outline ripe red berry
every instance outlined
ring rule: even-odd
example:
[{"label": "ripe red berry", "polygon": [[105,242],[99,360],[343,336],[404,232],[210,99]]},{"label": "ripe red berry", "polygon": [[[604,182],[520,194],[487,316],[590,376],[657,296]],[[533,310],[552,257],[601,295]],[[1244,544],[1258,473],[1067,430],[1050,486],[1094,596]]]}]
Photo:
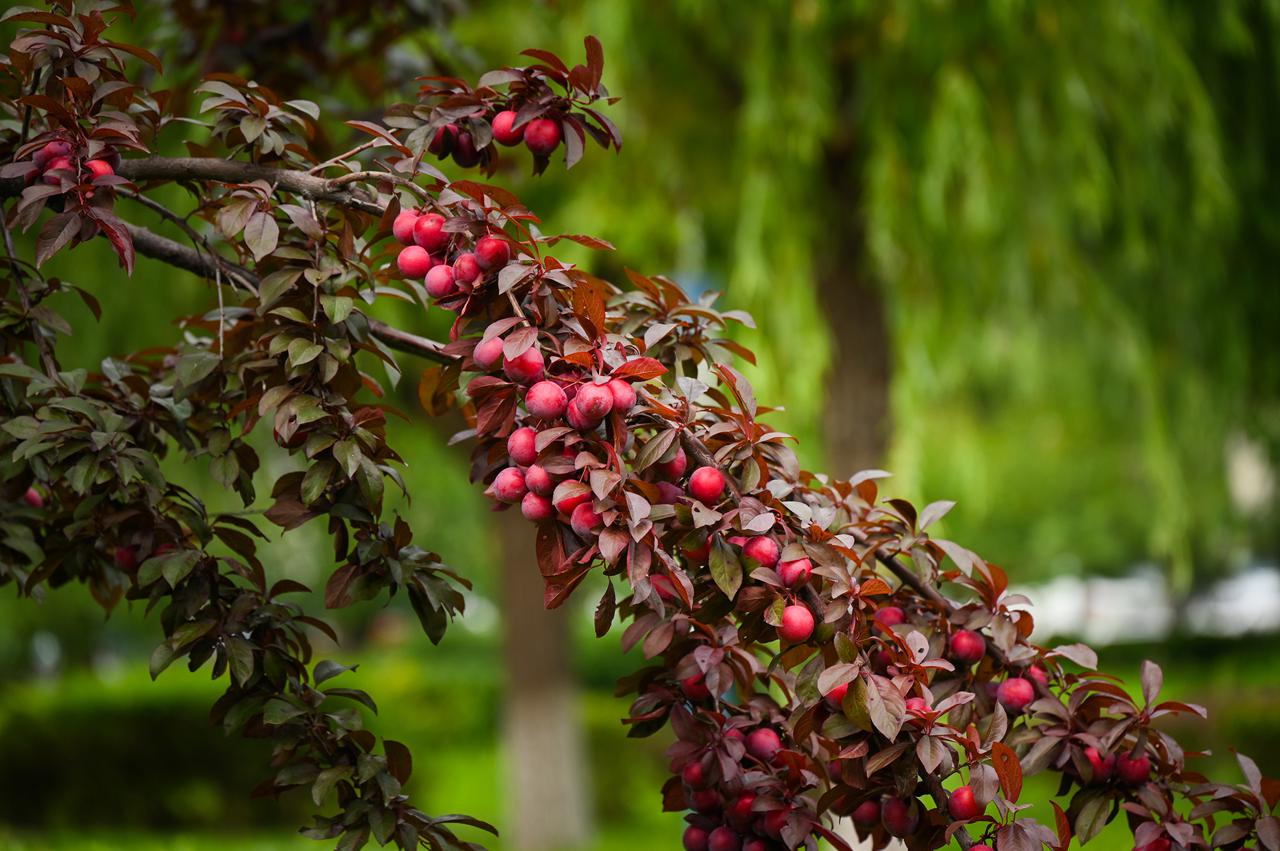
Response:
[{"label": "ripe red berry", "polygon": [[494,116],[491,122],[494,140],[507,147],[518,145],[524,139],[524,125],[518,128],[513,127],[518,113],[514,110],[503,110]]},{"label": "ripe red berry", "polygon": [[1116,756],[1108,753],[1105,758],[1097,748],[1090,746],[1085,748],[1084,754],[1092,770],[1092,782],[1097,783],[1104,783],[1110,779],[1116,764]]},{"label": "ripe red berry", "polygon": [[589,431],[593,430],[600,424],[600,420],[587,417],[582,411],[576,398],[569,402],[566,411],[566,418],[570,426],[575,429],[581,431]]},{"label": "ripe red berry", "polygon": [[916,808],[903,799],[892,797],[883,799],[882,808],[882,820],[887,832],[899,838],[910,835],[915,832],[919,821],[919,816]]},{"label": "ripe red berry", "polygon": [[743,552],[746,557],[765,567],[774,567],[778,561],[780,550],[778,544],[771,536],[757,536],[749,539],[743,547]]},{"label": "ripe red berry", "polygon": [[780,577],[787,587],[795,587],[808,581],[812,573],[812,562],[807,558],[801,558],[793,560],[781,562],[778,569]]},{"label": "ripe red berry", "polygon": [[764,840],[757,837],[753,837],[746,840],[742,847],[742,851],[770,851],[770,845]]},{"label": "ripe red berry", "polygon": [[474,254],[469,251],[458,255],[453,264],[454,278],[458,285],[464,289],[471,289],[475,283],[482,277],[482,272]]},{"label": "ripe red berry", "polygon": [[85,167],[90,173],[92,179],[115,174],[114,170],[108,162],[100,159],[92,159],[84,163]]},{"label": "ripe red berry", "polygon": [[511,380],[520,383],[530,383],[538,380],[543,375],[544,359],[540,351],[535,347],[531,347],[514,358],[504,358],[504,371]]},{"label": "ripe red berry", "polygon": [[765,834],[775,839],[780,839],[782,832],[788,821],[790,813],[790,807],[768,811],[762,820],[761,826]]},{"label": "ripe red berry", "polygon": [[756,758],[766,763],[771,762],[776,755],[782,748],[782,743],[780,737],[772,728],[762,727],[752,731],[746,738],[746,746],[747,752]]},{"label": "ripe red berry", "polygon": [[874,619],[878,627],[885,631],[889,631],[891,627],[906,622],[906,616],[904,610],[896,606],[884,606],[877,610]]},{"label": "ripe red berry", "polygon": [[571,494],[568,492],[558,498],[553,495],[556,509],[563,514],[570,515],[579,506],[590,501],[592,497],[590,490],[585,490]]},{"label": "ripe red berry", "polygon": [[725,487],[725,478],[721,471],[713,467],[700,467],[692,473],[689,483],[689,494],[705,504],[713,504],[719,501]]},{"label": "ripe red berry", "polygon": [[637,394],[633,386],[628,381],[616,378],[609,381],[607,386],[613,398],[613,409],[623,414],[629,412],[635,405],[637,401]]},{"label": "ripe red berry", "polygon": [[1010,677],[999,684],[996,695],[997,699],[1008,712],[1019,713],[1024,709],[1034,700],[1035,691],[1031,681],[1018,677]]},{"label": "ripe red berry", "polygon": [[1025,676],[1044,688],[1048,688],[1049,683],[1046,670],[1040,664],[1033,664],[1026,669]]},{"label": "ripe red berry", "polygon": [[599,421],[608,415],[612,408],[613,402],[613,395],[605,385],[588,383],[580,387],[575,398],[579,410],[587,419]]},{"label": "ripe red berry", "polygon": [[524,129],[524,140],[530,151],[539,156],[546,156],[553,152],[561,142],[562,132],[558,122],[548,118],[539,118],[528,122]]},{"label": "ripe red berry", "polygon": [[430,212],[419,216],[414,225],[414,241],[429,252],[434,253],[440,252],[447,246],[451,235],[444,230],[446,220],[441,214]]},{"label": "ripe red berry", "polygon": [[402,210],[397,216],[392,225],[392,232],[395,239],[405,246],[414,245],[414,225],[420,216],[416,210]]},{"label": "ripe red berry", "polygon": [[834,687],[826,693],[825,698],[829,705],[836,709],[840,709],[849,688],[849,683],[843,683]]},{"label": "ripe red berry", "polygon": [[503,340],[498,337],[492,337],[479,343],[473,351],[473,358],[482,369],[488,370],[493,368],[503,356]]},{"label": "ripe red berry", "polygon": [[508,467],[499,472],[493,483],[492,488],[493,495],[501,502],[514,503],[522,500],[527,490],[523,473],[514,467]]},{"label": "ripe red berry", "polygon": [[927,702],[924,698],[918,697],[909,697],[905,702],[906,711],[911,714],[920,715],[930,710]]},{"label": "ripe red berry", "polygon": [[665,478],[673,481],[682,478],[686,471],[688,464],[688,460],[687,456],[682,448],[677,447],[676,453],[671,460],[656,464],[656,468],[660,474]]},{"label": "ripe red berry", "polygon": [[460,131],[455,139],[452,154],[454,161],[463,168],[472,168],[480,162],[481,156],[475,145],[472,134],[468,131]]},{"label": "ripe red berry", "polygon": [[708,832],[702,828],[695,826],[690,826],[685,830],[682,839],[684,851],[708,851]]},{"label": "ripe red berry", "polygon": [[531,464],[525,472],[525,484],[531,492],[548,497],[554,492],[554,481],[548,472],[539,465]]},{"label": "ripe red berry", "polygon": [[434,298],[443,298],[455,294],[457,290],[454,279],[454,273],[451,266],[440,264],[429,269],[425,277],[425,288],[428,294]]},{"label": "ripe red berry", "polygon": [[490,271],[505,266],[510,260],[510,249],[508,243],[503,238],[488,234],[477,241],[474,252],[476,260],[482,270]]},{"label": "ripe red berry", "polygon": [[703,700],[711,697],[711,693],[705,682],[704,676],[699,673],[681,680],[681,688],[684,694],[691,700]]},{"label": "ripe red berry", "polygon": [[692,808],[700,813],[707,814],[711,814],[716,812],[720,809],[721,803],[719,794],[713,789],[701,789],[693,792],[689,797]]},{"label": "ripe red berry", "polygon": [[138,566],[138,552],[136,547],[122,545],[115,548],[113,554],[113,561],[116,567],[127,572],[131,572]]},{"label": "ripe red berry", "polygon": [[564,390],[554,381],[544,380],[536,383],[531,386],[525,396],[525,403],[530,415],[543,419],[556,419],[564,415],[568,405],[568,399]]},{"label": "ripe red berry", "polygon": [[590,536],[594,529],[600,525],[602,519],[600,515],[596,513],[589,502],[584,502],[573,509],[570,520],[570,524],[573,530],[579,537],[586,538]]},{"label": "ripe red berry", "polygon": [[681,772],[681,778],[684,783],[693,788],[701,788],[705,786],[708,779],[705,771],[701,762],[697,761],[686,763]]},{"label": "ripe red berry", "polygon": [[879,802],[874,800],[868,800],[859,805],[852,814],[852,818],[856,824],[865,827],[869,827],[873,826],[879,822],[881,818],[881,807]]},{"label": "ripe red berry", "polygon": [[521,512],[526,519],[532,522],[542,522],[551,519],[555,513],[551,500],[546,496],[530,491],[521,499]]},{"label": "ripe red berry", "polygon": [[734,799],[728,810],[728,814],[731,820],[740,823],[745,823],[751,818],[752,812],[752,808],[756,799],[756,795],[751,792],[744,792]]},{"label": "ripe red berry", "polygon": [[814,616],[807,606],[799,604],[793,604],[784,608],[778,632],[781,639],[790,643],[801,643],[806,641],[812,636],[815,624]]},{"label": "ripe red berry", "polygon": [[1118,756],[1116,766],[1117,774],[1123,782],[1131,784],[1140,784],[1145,782],[1149,777],[1151,769],[1151,762],[1149,757],[1144,753],[1135,758],[1127,753],[1123,753]]},{"label": "ripe red berry", "polygon": [[536,460],[538,452],[536,446],[537,433],[535,429],[526,426],[517,429],[508,437],[507,444],[508,454],[514,463],[521,466],[528,466]]},{"label": "ripe red berry", "polygon": [[727,826],[720,826],[713,830],[708,839],[708,851],[741,851],[741,839],[735,830]]},{"label": "ripe red berry", "polygon": [[957,631],[951,636],[949,644],[952,655],[957,661],[966,664],[974,664],[982,659],[986,651],[986,643],[982,635],[972,630],[963,629]]},{"label": "ripe red berry", "polygon": [[22,499],[25,504],[33,508],[40,509],[44,507],[44,497],[34,488],[28,488],[23,495]]},{"label": "ripe red berry", "polygon": [[401,249],[396,260],[398,270],[405,278],[414,279],[424,279],[435,264],[434,258],[422,247],[412,244]]},{"label": "ripe red berry", "polygon": [[37,168],[45,171],[53,161],[63,157],[69,161],[73,148],[68,142],[61,140],[54,140],[47,143],[41,148],[37,150],[33,156],[33,161]]},{"label": "ripe red berry", "polygon": [[954,790],[950,795],[948,803],[948,810],[954,820],[967,821],[976,818],[982,814],[984,808],[977,801],[973,788],[968,785],[962,785]]},{"label": "ripe red berry", "polygon": [[66,170],[70,170],[74,171],[73,163],[69,157],[64,156],[55,158],[49,162],[42,177],[43,182],[48,185],[57,186],[61,184],[61,176],[56,172]]},{"label": "ripe red berry", "polygon": [[448,124],[437,129],[428,148],[429,152],[442,158],[450,153],[458,134],[458,128],[456,124]]},{"label": "ripe red berry", "polygon": [[702,565],[706,563],[709,558],[711,546],[710,536],[704,539],[699,543],[686,543],[682,548],[685,555],[690,564],[697,565]]}]

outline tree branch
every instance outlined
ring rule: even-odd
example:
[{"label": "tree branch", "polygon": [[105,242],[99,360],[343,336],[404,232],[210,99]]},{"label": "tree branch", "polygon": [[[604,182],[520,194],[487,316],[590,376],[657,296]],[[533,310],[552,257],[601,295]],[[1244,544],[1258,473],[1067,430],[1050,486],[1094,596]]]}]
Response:
[{"label": "tree branch", "polygon": [[[217,262],[212,257],[140,226],[126,222],[125,226],[128,230],[138,253],[209,279],[215,279],[218,273]],[[371,333],[389,348],[444,364],[456,362],[456,358],[444,353],[440,343],[393,327],[376,319],[368,318]],[[225,259],[222,264],[224,273],[240,279],[243,283],[256,287],[259,279],[252,272]]]}]

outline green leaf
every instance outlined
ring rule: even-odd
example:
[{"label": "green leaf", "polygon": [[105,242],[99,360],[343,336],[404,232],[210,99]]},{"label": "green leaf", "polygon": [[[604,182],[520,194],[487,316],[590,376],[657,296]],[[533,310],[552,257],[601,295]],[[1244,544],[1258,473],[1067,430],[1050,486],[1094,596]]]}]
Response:
[{"label": "green leaf", "polygon": [[278,243],[279,228],[272,215],[266,212],[260,211],[253,214],[245,227],[244,234],[245,242],[253,254],[256,262],[275,251]]},{"label": "green leaf", "polygon": [[293,367],[304,365],[319,356],[324,351],[323,346],[308,339],[299,338],[292,341],[288,347],[288,357],[289,365]]},{"label": "green leaf", "polygon": [[1082,846],[1100,833],[1107,823],[1112,802],[1106,797],[1095,795],[1085,802],[1077,814],[1075,821],[1075,835]]},{"label": "green leaf", "polygon": [[352,297],[325,295],[320,297],[321,306],[325,313],[333,323],[341,323],[349,316],[354,306]]},{"label": "green leaf", "polygon": [[259,303],[258,312],[260,316],[267,310],[286,292],[291,289],[301,275],[301,270],[293,268],[287,268],[273,272],[262,279],[259,286]]},{"label": "green leaf", "polygon": [[247,684],[254,674],[254,648],[247,640],[234,636],[227,639],[226,646],[230,661],[232,677],[241,686]]},{"label": "green leaf", "polygon": [[346,439],[337,442],[333,448],[333,454],[335,458],[341,465],[348,478],[354,477],[363,456],[355,440],[351,439]]},{"label": "green leaf", "polygon": [[716,584],[730,600],[734,599],[742,583],[743,573],[742,567],[735,550],[717,535],[713,540],[713,546],[710,555],[709,564],[712,577]]},{"label": "green leaf", "polygon": [[335,785],[342,780],[349,778],[351,774],[351,768],[347,766],[327,768],[319,773],[312,787],[311,794],[312,799],[316,806],[322,806],[325,800]]},{"label": "green leaf", "polygon": [[316,664],[313,675],[314,684],[318,685],[343,673],[356,670],[359,666],[345,666],[330,660],[324,660]]},{"label": "green leaf", "polygon": [[166,642],[159,645],[153,650],[149,662],[150,677],[154,680],[169,666],[176,657],[177,653],[169,643]]},{"label": "green leaf", "polygon": [[304,710],[283,699],[274,698],[269,700],[264,708],[264,723],[275,725],[282,724],[305,713]]},{"label": "green leaf", "polygon": [[312,465],[304,477],[301,486],[301,495],[304,502],[308,505],[312,504],[322,496],[337,466],[334,462],[328,459],[324,459]]},{"label": "green leaf", "polygon": [[175,367],[175,376],[180,383],[185,386],[191,386],[199,382],[210,374],[220,361],[219,355],[205,350],[198,350],[184,355],[180,357]]}]

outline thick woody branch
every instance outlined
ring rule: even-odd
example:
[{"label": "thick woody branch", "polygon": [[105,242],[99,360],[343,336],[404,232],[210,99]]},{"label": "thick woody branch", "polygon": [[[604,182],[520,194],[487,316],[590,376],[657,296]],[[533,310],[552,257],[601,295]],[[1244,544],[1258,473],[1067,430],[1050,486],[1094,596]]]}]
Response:
[{"label": "thick woody branch", "polygon": [[[126,223],[136,249],[139,254],[161,261],[209,279],[215,279],[220,275],[239,279],[243,283],[256,287],[259,279],[252,272],[226,260],[217,260],[213,257],[136,225]],[[452,363],[456,359],[444,353],[440,343],[392,327],[381,321],[369,318],[370,332],[389,348],[441,363]]]}]

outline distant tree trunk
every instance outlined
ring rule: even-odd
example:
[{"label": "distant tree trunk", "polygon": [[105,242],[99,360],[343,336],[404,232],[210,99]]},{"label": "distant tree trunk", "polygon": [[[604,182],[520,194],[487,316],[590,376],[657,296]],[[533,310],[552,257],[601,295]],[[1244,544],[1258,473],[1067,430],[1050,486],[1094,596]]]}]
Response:
[{"label": "distant tree trunk", "polygon": [[567,609],[543,610],[543,580],[532,555],[534,548],[532,527],[514,510],[496,515],[501,534],[503,647],[506,673],[505,708],[506,780],[510,813],[503,829],[507,847],[528,851],[559,851],[586,845],[591,835],[590,795],[585,748],[577,711],[576,686],[572,673]]},{"label": "distant tree trunk", "polygon": [[872,275],[864,219],[864,143],[859,133],[855,56],[847,44],[835,62],[833,78],[839,82],[836,101],[837,120],[825,149],[826,183],[831,190],[826,219],[830,226],[816,243],[816,270],[821,304],[828,318],[833,346],[833,358],[827,381],[828,393],[822,421],[830,474],[846,478],[857,471],[883,465],[889,444],[890,410],[891,344],[883,295]]}]

